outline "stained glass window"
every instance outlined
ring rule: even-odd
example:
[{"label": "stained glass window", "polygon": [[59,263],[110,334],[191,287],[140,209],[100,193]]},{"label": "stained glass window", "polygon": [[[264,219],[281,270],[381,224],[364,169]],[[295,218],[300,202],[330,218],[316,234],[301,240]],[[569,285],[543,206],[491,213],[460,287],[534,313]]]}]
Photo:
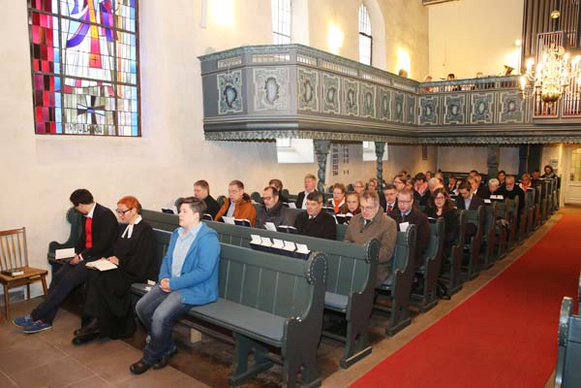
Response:
[{"label": "stained glass window", "polygon": [[28,0],[29,10],[29,28],[31,47],[32,77],[35,120],[35,133],[40,134],[56,134],[122,136],[140,136],[139,72],[138,59],[138,0]]}]

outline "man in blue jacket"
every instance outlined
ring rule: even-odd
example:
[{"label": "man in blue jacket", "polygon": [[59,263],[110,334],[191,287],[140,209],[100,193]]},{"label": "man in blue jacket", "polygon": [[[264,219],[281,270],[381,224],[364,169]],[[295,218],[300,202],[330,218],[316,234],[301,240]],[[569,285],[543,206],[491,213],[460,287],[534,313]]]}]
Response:
[{"label": "man in blue jacket", "polygon": [[158,282],[151,290],[140,299],[136,306],[136,313],[147,329],[150,339],[144,350],[143,358],[130,366],[130,371],[134,374],[142,374],[151,368],[160,369],[166,366],[169,360],[178,351],[171,337],[171,327],[173,322],[193,306],[211,303],[218,299],[218,281],[220,246],[217,233],[200,221],[206,211],[206,203],[194,197],[187,197],[179,205],[179,228],[173,232],[167,252],[162,262]]}]

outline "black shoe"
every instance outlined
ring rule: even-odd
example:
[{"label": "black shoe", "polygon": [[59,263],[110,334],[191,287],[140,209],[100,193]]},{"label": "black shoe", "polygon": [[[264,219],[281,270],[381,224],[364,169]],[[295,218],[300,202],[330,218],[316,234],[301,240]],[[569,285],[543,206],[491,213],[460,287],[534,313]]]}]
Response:
[{"label": "black shoe", "polygon": [[98,319],[96,318],[92,318],[87,324],[78,329],[74,331],[74,335],[77,336],[81,336],[87,334],[91,334],[98,330]]},{"label": "black shoe", "polygon": [[142,358],[137,362],[131,365],[130,368],[130,372],[136,375],[138,375],[142,374],[148,370],[152,367],[152,364],[151,364],[147,362]]},{"label": "black shoe", "polygon": [[98,338],[100,334],[99,331],[95,331],[91,333],[86,333],[77,335],[71,342],[75,345],[81,345],[92,341]]},{"label": "black shoe", "polygon": [[152,365],[152,369],[156,370],[161,369],[167,366],[169,362],[169,360],[178,352],[177,347],[173,346],[175,347],[172,349],[162,357],[162,359],[156,362]]}]

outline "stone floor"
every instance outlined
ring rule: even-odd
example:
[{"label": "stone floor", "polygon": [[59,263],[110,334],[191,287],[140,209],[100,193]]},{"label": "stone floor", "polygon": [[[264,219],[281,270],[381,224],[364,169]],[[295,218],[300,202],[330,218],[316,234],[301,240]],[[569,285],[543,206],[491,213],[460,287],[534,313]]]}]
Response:
[{"label": "stone floor", "polygon": [[[129,365],[140,358],[145,336],[144,330],[139,329],[133,338],[124,341],[104,339],[80,346],[71,345],[72,334],[79,324],[78,314],[70,307],[59,311],[53,329],[33,335],[26,335],[4,318],[0,324],[0,387],[169,387],[173,386],[190,387],[228,387],[227,381],[233,358],[232,347],[207,337],[193,345],[190,341],[190,330],[182,325],[175,325],[174,334],[179,350],[169,367],[156,371],[151,370],[140,376],[134,376],[128,371]],[[435,308],[424,314],[413,314],[412,324],[391,338],[384,337],[384,320],[379,316],[373,316],[374,325],[370,331],[370,340],[373,345],[373,353],[347,370],[341,369],[338,363],[342,354],[342,344],[329,339],[322,339],[318,357],[318,365],[326,387],[346,387],[382,360],[406,344],[488,283],[537,242],[556,222],[564,212],[581,214],[581,208],[569,207],[557,214],[524,243],[473,281],[466,283],[462,290],[449,301],[442,300]],[[245,387],[276,387],[280,386],[281,368],[275,367],[248,383]],[[12,316],[24,314],[40,302],[41,297],[12,305]],[[552,387],[552,378],[546,385]]]}]

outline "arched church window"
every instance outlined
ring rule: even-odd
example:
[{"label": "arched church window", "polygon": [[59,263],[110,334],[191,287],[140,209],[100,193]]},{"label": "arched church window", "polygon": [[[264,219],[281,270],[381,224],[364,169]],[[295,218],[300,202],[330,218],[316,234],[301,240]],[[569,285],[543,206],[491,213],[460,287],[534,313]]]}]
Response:
[{"label": "arched church window", "polygon": [[55,134],[117,136],[140,136],[139,65],[138,0],[28,0],[29,30],[31,54],[33,98],[36,134]]},{"label": "arched church window", "polygon": [[372,48],[373,38],[371,32],[371,22],[369,14],[367,7],[362,3],[359,8],[359,59],[361,63],[371,66],[372,60]]},{"label": "arched church window", "polygon": [[275,44],[287,44],[291,43],[291,0],[271,0],[273,33],[273,40]]}]

